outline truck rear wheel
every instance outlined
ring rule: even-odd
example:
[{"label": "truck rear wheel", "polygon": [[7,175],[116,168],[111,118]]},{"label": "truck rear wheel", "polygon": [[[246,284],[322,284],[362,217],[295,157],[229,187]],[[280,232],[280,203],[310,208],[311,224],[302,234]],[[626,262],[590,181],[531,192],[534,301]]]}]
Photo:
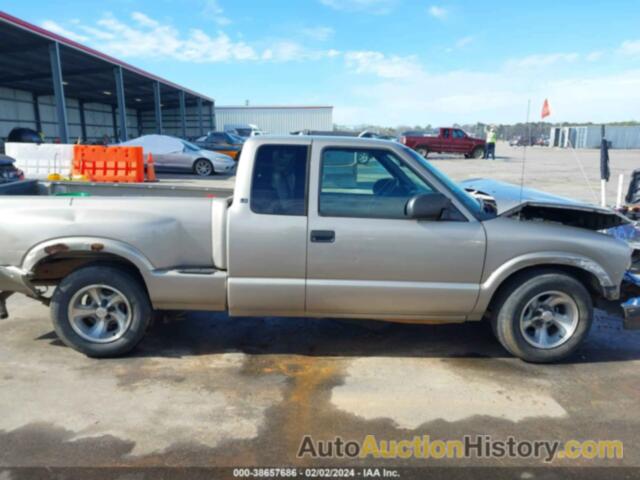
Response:
[{"label": "truck rear wheel", "polygon": [[493,305],[492,327],[497,339],[512,354],[528,362],[547,363],[559,361],[571,355],[580,345],[590,330],[593,317],[593,306],[589,292],[578,280],[564,273],[551,270],[535,270],[516,277],[499,295]]},{"label": "truck rear wheel", "polygon": [[417,149],[416,147],[416,152],[425,158],[428,156],[429,152],[428,148],[424,147],[418,147]]},{"label": "truck rear wheel", "polygon": [[145,289],[133,275],[121,269],[104,266],[90,266],[75,271],[62,280],[55,291],[51,301],[51,314],[54,328],[59,338],[68,346],[90,357],[100,358],[120,356],[129,352],[139,343],[145,334],[152,318],[152,308]]}]

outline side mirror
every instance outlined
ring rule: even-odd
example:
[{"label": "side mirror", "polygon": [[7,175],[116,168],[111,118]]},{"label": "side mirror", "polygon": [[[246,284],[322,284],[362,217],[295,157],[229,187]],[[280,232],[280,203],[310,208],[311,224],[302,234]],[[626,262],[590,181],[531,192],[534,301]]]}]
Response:
[{"label": "side mirror", "polygon": [[443,213],[451,204],[451,200],[441,193],[437,192],[418,194],[410,199],[405,206],[405,213],[410,218],[418,220],[436,220],[440,219]]}]

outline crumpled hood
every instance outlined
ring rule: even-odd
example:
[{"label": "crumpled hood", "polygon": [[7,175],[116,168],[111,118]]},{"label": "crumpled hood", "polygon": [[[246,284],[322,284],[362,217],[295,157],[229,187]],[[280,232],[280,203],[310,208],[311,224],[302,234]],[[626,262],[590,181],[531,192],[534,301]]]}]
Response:
[{"label": "crumpled hood", "polygon": [[602,230],[630,223],[629,219],[613,210],[546,193],[532,188],[522,188],[518,185],[489,179],[470,179],[459,183],[463,188],[474,196],[494,206],[499,216],[518,216],[524,220],[543,220],[556,222],[571,226],[595,230]]}]

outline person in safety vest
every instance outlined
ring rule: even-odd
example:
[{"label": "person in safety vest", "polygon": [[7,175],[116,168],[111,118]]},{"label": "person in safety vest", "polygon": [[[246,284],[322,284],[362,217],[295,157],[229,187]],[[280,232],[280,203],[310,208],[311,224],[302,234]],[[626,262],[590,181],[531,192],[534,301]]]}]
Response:
[{"label": "person in safety vest", "polygon": [[492,160],[495,160],[495,148],[497,139],[497,135],[495,127],[491,126],[487,131],[486,136],[485,153],[484,158],[487,159],[491,156]]}]

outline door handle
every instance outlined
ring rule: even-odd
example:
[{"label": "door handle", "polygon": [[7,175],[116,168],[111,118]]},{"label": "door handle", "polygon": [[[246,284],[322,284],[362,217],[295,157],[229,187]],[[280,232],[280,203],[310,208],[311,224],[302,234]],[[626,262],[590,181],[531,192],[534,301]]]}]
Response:
[{"label": "door handle", "polygon": [[318,243],[333,243],[335,240],[335,231],[329,230],[312,230],[310,237],[311,242]]}]

